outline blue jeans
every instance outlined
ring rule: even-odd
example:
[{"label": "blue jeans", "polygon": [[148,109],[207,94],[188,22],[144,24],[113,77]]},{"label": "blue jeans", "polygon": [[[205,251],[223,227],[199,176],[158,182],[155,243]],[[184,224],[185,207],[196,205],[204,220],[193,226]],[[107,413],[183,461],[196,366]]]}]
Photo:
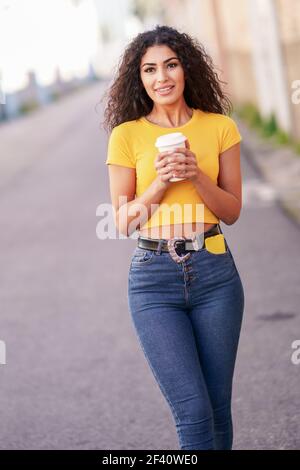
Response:
[{"label": "blue jeans", "polygon": [[[167,252],[154,251],[136,247],[132,256],[128,279],[128,303],[131,316],[141,347],[158,385],[168,403],[173,416],[179,441],[180,449],[232,449],[233,429],[231,411],[232,382],[244,308],[244,292],[242,283],[226,239],[226,253],[214,254],[204,248],[199,251],[191,252],[190,258],[180,263],[176,263]],[[180,255],[187,253],[183,250]]]}]

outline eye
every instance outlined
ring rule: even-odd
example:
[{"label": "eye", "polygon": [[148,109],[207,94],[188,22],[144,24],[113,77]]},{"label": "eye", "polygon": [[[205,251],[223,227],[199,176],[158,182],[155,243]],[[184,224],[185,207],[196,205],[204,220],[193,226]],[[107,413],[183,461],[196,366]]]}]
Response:
[{"label": "eye", "polygon": [[[178,64],[176,63],[169,63],[168,66],[173,65],[176,67]],[[145,69],[145,72],[149,72],[148,71],[153,69],[153,67],[148,67],[150,68]]]}]

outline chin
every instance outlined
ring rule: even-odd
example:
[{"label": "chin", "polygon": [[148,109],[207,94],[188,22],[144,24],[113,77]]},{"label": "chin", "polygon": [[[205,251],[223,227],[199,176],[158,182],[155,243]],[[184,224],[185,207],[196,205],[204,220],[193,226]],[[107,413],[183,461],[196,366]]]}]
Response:
[{"label": "chin", "polygon": [[171,104],[177,102],[179,97],[173,97],[175,96],[171,97],[166,96],[164,97],[159,97],[157,100],[157,96],[154,101],[158,103],[162,103],[160,102]]}]

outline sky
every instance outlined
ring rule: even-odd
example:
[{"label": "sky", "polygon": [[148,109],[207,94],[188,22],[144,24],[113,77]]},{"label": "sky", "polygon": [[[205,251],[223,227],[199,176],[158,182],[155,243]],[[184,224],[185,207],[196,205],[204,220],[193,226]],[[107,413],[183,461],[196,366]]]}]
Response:
[{"label": "sky", "polygon": [[96,54],[99,36],[98,25],[98,16],[94,0],[84,0],[75,7],[71,0],[0,0],[0,77],[4,91],[10,93],[26,85],[28,70],[35,69],[39,83],[46,85],[52,82],[56,74],[57,66],[63,79],[67,80],[75,76],[80,77],[86,75],[91,58]]}]

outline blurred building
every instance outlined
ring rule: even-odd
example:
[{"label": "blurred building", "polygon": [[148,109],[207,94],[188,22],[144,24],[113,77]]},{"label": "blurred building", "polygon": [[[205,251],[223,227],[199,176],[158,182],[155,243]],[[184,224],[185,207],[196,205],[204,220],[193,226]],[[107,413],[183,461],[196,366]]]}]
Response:
[{"label": "blurred building", "polygon": [[295,81],[300,79],[300,63],[299,59],[300,43],[300,0],[161,0],[165,10],[165,23],[175,27],[196,37],[205,47],[207,51],[212,57],[217,68],[219,78],[227,82],[227,90],[235,104],[242,104],[249,101],[257,105],[262,115],[267,117],[273,112],[280,127],[299,140],[300,136],[300,104],[293,103],[292,98],[294,90]]},{"label": "blurred building", "polygon": [[0,0],[0,120],[13,118],[57,98],[77,86],[93,79],[111,76],[128,39],[142,30],[143,26],[139,19],[130,13],[132,0],[115,0],[107,4],[106,0],[46,0],[41,1],[31,0],[20,2]]},{"label": "blurred building", "polygon": [[111,77],[117,69],[119,59],[128,41],[134,36],[143,30],[143,25],[136,16],[132,15],[133,0],[114,0],[110,2],[103,0],[94,0],[98,17],[99,31],[99,41],[97,55],[94,62],[96,72],[103,77]]}]

